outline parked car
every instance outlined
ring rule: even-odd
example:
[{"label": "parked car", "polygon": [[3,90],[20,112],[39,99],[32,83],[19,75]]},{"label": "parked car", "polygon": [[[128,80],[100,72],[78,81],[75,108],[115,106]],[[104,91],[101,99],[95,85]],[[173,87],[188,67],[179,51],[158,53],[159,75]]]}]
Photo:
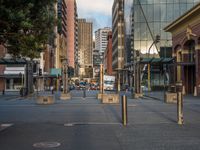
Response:
[{"label": "parked car", "polygon": [[97,86],[95,84],[91,84],[90,86],[90,90],[97,90]]}]

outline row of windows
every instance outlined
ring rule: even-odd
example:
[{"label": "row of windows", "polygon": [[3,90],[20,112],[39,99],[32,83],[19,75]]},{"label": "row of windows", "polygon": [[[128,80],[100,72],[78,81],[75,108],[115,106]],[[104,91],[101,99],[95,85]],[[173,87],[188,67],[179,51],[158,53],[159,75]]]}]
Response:
[{"label": "row of windows", "polygon": [[[146,5],[142,5],[142,10],[140,5],[135,5],[134,8],[135,15],[134,16],[134,21],[137,22],[145,22],[145,18],[146,17],[148,21],[148,22],[159,21],[170,21],[174,20],[188,10],[194,6],[194,3],[182,3],[180,4],[156,4]],[[145,17],[144,16],[142,12],[143,9],[145,16]]]},{"label": "row of windows", "polygon": [[[134,39],[137,40],[152,40],[152,38],[150,34],[150,32],[148,28],[146,23],[135,23],[134,26]],[[161,22],[163,23],[157,22],[153,22],[155,23],[149,23],[149,26],[153,35],[160,35],[161,39],[171,39],[171,34],[166,32],[163,30],[164,28],[169,22]]]},{"label": "row of windows", "polygon": [[[190,9],[196,4],[200,1],[200,0],[133,0],[127,0],[125,8],[127,8],[130,10],[125,10],[126,30],[126,34],[129,35],[133,32],[132,39],[134,39],[133,43],[133,48],[136,49],[140,50],[144,53],[145,53],[152,43],[153,40],[151,36],[150,31],[150,29],[153,35],[153,36],[160,35],[161,39],[159,46],[171,46],[171,34],[164,31],[163,30],[167,25],[176,19]],[[145,16],[146,18],[148,22],[149,27],[149,29],[145,20],[145,19]],[[142,5],[140,6],[138,2],[139,1],[140,1]],[[131,49],[129,44],[129,47],[126,49]],[[155,46],[151,48],[155,50]]]},{"label": "row of windows", "polygon": [[192,2],[196,3],[200,1],[198,0],[134,0],[134,4],[139,4],[139,2],[142,4],[152,4],[156,3],[160,4],[167,3],[183,3]]}]

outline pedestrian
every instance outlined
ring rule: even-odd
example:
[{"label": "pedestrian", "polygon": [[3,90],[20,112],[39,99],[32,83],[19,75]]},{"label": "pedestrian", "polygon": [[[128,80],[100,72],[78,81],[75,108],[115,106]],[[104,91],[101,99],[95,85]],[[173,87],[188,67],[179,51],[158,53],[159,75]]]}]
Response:
[{"label": "pedestrian", "polygon": [[53,95],[54,93],[54,88],[55,87],[51,86],[51,91]]}]

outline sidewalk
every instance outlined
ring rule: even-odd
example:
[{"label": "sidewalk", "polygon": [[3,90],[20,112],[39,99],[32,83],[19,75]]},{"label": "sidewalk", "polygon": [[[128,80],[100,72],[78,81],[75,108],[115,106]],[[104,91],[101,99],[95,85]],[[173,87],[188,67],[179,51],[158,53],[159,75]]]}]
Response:
[{"label": "sidewalk", "polygon": [[[164,91],[155,91],[147,92],[149,91],[144,91],[144,96],[157,100],[163,101],[164,103]],[[182,98],[187,101],[188,100],[199,100],[200,102],[200,96],[187,95]]]},{"label": "sidewalk", "polygon": [[95,93],[87,93],[88,98],[81,98],[81,91],[74,91],[72,95],[74,94],[78,97],[72,97],[72,100],[63,101],[56,99],[56,103],[52,105],[36,105],[33,99],[28,100],[4,101],[0,101],[0,122],[5,123],[13,123],[14,125],[0,132],[0,145],[2,150],[37,150],[33,146],[34,143],[41,142],[59,142],[60,146],[52,149],[63,150],[144,150],[200,150],[200,101],[197,100],[187,101],[184,106],[184,125],[182,126],[177,125],[176,120],[176,105],[172,104],[166,104],[162,101],[156,100],[150,98],[138,99],[128,99],[128,124],[125,128],[121,123],[121,104],[110,104],[112,105],[103,104],[94,97]]}]

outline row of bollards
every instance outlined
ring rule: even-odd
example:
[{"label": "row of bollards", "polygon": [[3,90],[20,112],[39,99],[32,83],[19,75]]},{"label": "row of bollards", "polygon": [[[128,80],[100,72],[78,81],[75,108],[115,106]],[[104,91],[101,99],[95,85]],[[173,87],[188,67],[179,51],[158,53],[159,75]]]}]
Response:
[{"label": "row of bollards", "polygon": [[[184,120],[183,119],[183,101],[182,88],[182,84],[183,83],[179,82],[176,84],[177,92],[177,122],[179,125],[183,125]],[[122,109],[121,107],[122,113],[122,123],[125,127],[128,123],[128,119],[127,104],[127,96],[125,95],[123,95],[121,99],[121,105]]]}]

